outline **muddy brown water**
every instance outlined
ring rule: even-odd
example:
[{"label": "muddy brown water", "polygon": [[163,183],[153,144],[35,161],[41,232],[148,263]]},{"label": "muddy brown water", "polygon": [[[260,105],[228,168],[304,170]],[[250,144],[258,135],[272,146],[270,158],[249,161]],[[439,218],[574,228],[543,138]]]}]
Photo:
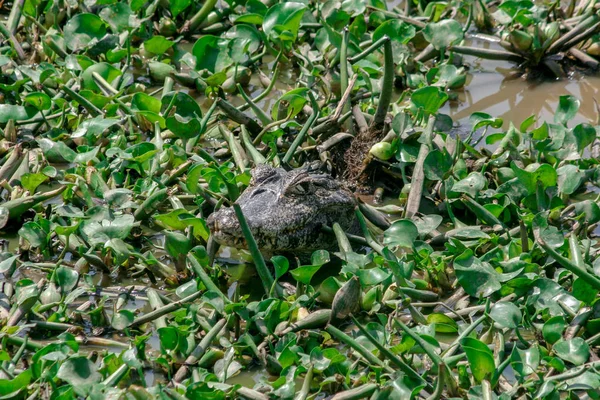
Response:
[{"label": "muddy brown water", "polygon": [[[524,77],[519,77],[514,63],[486,60],[470,56],[464,56],[464,61],[470,68],[466,85],[463,90],[456,91],[457,100],[449,101],[440,111],[451,116],[456,123],[468,125],[469,116],[476,112],[484,112],[504,120],[504,129],[508,128],[510,122],[517,126],[531,115],[536,116],[539,124],[543,122],[553,122],[554,115],[560,96],[571,95],[579,99],[581,103],[579,111],[569,126],[581,123],[596,124],[599,118],[593,99],[600,101],[600,77],[582,74],[578,72],[565,79],[557,80],[529,80]],[[473,39],[466,41],[466,45],[501,50],[501,47],[482,40]]]}]

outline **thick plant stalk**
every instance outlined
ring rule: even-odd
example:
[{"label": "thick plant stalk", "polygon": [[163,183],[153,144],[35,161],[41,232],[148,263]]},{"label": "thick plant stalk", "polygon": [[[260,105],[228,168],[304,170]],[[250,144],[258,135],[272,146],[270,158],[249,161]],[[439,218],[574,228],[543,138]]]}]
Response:
[{"label": "thick plant stalk", "polygon": [[537,242],[546,252],[552,258],[557,262],[564,268],[571,272],[578,277],[585,280],[587,284],[592,285],[595,289],[600,290],[600,279],[590,273],[584,268],[582,268],[575,264],[570,260],[564,257],[557,252],[550,246],[540,237],[538,235]]},{"label": "thick plant stalk", "polygon": [[313,108],[313,113],[305,124],[302,129],[298,134],[283,158],[283,163],[289,163],[299,145],[301,144],[309,130],[313,126],[319,115],[319,108],[315,98],[309,90],[308,94]]},{"label": "thick plant stalk", "polygon": [[190,371],[190,366],[196,363],[204,354],[212,342],[225,326],[227,321],[223,318],[215,324],[215,325],[206,335],[192,352],[186,359],[184,365],[182,365],[176,373],[173,379],[174,382],[180,382],[184,380],[187,376]]},{"label": "thick plant stalk", "polygon": [[383,36],[383,37],[374,42],[360,53],[355,55],[355,56],[348,58],[348,61],[352,64],[353,64],[365,58],[370,54],[381,47],[381,46],[390,41],[390,38],[387,36]]},{"label": "thick plant stalk", "polygon": [[20,19],[22,15],[22,10],[25,0],[15,0],[12,7],[10,14],[7,21],[6,25],[10,33],[13,35],[16,33]]},{"label": "thick plant stalk", "polygon": [[207,18],[210,13],[214,8],[218,0],[207,0],[203,5],[199,11],[189,20],[184,24],[184,29],[186,30],[186,34],[190,35],[194,33],[199,27]]},{"label": "thick plant stalk", "polygon": [[379,129],[383,126],[392,97],[394,76],[394,65],[391,41],[384,42],[384,72],[378,106],[371,125],[371,129]]},{"label": "thick plant stalk", "polygon": [[151,312],[134,319],[130,326],[133,327],[141,325],[145,323],[150,322],[172,312],[177,310],[183,306],[183,304],[193,301],[203,295],[203,292],[199,291],[178,301],[174,302],[163,307],[157,309]]},{"label": "thick plant stalk", "polygon": [[328,325],[325,329],[329,334],[334,337],[341,342],[351,347],[364,357],[371,364],[380,366],[389,372],[395,371],[389,366],[385,364],[371,352],[354,339],[348,335],[332,325]]},{"label": "thick plant stalk", "polygon": [[426,385],[429,391],[432,387],[415,371],[408,365],[373,337],[365,327],[359,323],[359,322],[353,315],[351,317],[354,323],[365,336],[381,353],[397,367],[409,377],[414,380],[422,383]]},{"label": "thick plant stalk", "polygon": [[[233,207],[239,222],[246,241],[262,283],[266,294],[270,296],[270,291],[274,284],[274,279],[266,265],[266,264],[249,227],[239,204],[233,204]],[[281,293],[277,284],[275,292],[277,298]]]},{"label": "thick plant stalk", "polygon": [[425,141],[422,143],[416,163],[411,181],[411,187],[407,201],[405,215],[406,218],[411,218],[418,212],[422,195],[424,180],[425,180],[423,167],[425,159],[431,150],[431,146],[435,121],[436,117],[432,115],[429,119],[427,126],[423,134],[425,135]]},{"label": "thick plant stalk", "polygon": [[[340,89],[341,95],[345,94],[347,90],[349,82],[348,59],[349,30],[345,27],[340,52]],[[344,113],[348,112],[350,109],[350,105],[347,99],[343,100],[342,109]],[[349,120],[344,123],[346,129],[353,135],[353,124]]]},{"label": "thick plant stalk", "polygon": [[208,291],[211,291],[219,295],[226,305],[232,302],[227,297],[216,285],[208,275],[202,266],[193,254],[188,254],[187,259],[197,277],[199,278],[204,285]]},{"label": "thick plant stalk", "polygon": [[472,47],[466,46],[453,46],[448,50],[461,54],[470,55],[486,59],[508,61],[515,62],[519,63],[525,61],[524,57],[523,57],[518,54],[506,51],[500,50],[495,50],[479,48]]},{"label": "thick plant stalk", "polygon": [[262,131],[262,127],[253,119],[247,115],[240,111],[230,103],[220,97],[217,101],[218,105],[225,114],[231,119],[239,124],[246,125],[247,128],[252,134],[257,135]]}]

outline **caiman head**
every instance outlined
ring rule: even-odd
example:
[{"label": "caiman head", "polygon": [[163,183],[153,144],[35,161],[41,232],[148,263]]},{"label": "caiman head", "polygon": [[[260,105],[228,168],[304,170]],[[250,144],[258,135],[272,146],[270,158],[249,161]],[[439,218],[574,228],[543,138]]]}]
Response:
[{"label": "caiman head", "polygon": [[[335,237],[331,234],[325,233],[321,228],[324,224],[330,226],[337,221],[344,230],[349,229],[354,223],[356,201],[352,193],[340,182],[328,175],[311,172],[307,169],[299,169],[287,172],[283,169],[260,165],[251,171],[252,178],[249,186],[236,201],[240,206],[259,248],[267,252],[304,252],[319,249],[329,249],[335,242]],[[210,215],[207,222],[214,239],[222,245],[239,248],[248,248],[238,220],[232,207],[225,207]]]}]

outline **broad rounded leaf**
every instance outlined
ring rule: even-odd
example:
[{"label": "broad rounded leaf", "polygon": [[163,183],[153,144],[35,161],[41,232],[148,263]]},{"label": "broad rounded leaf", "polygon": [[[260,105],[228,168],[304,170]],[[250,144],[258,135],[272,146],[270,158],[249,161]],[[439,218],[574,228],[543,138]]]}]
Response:
[{"label": "broad rounded leaf", "polygon": [[555,344],[553,349],[557,356],[566,361],[570,362],[575,365],[580,365],[586,363],[590,355],[590,351],[588,343],[584,339],[577,337],[572,339],[564,341],[559,342]]},{"label": "broad rounded leaf", "polygon": [[398,19],[390,19],[379,26],[373,33],[372,38],[373,42],[377,41],[382,37],[386,35],[391,39],[399,42],[405,44],[409,42],[416,34],[416,30],[414,26]]},{"label": "broad rounded leaf", "polygon": [[101,18],[94,14],[88,13],[82,13],[76,15],[67,22],[64,28],[64,34],[65,42],[68,48],[73,51],[84,49],[94,41],[101,39],[106,33],[106,27],[105,23]]},{"label": "broad rounded leaf", "polygon": [[578,111],[580,106],[580,101],[575,96],[569,95],[564,95],[559,97],[559,103],[556,111],[554,117],[554,123],[566,124],[570,120],[574,118]]},{"label": "broad rounded leaf", "polygon": [[417,227],[412,221],[406,219],[402,219],[394,222],[384,233],[384,237],[383,244],[389,246],[399,246],[408,248],[412,248],[414,242],[418,237],[419,233]]},{"label": "broad rounded leaf", "polygon": [[495,364],[493,354],[487,345],[475,338],[467,337],[460,342],[467,356],[470,366],[471,372],[476,381],[480,382],[485,379],[491,377],[495,370]]},{"label": "broad rounded leaf", "polygon": [[293,39],[295,39],[297,35],[302,17],[306,9],[306,5],[296,2],[286,2],[284,3],[279,3],[269,8],[264,18],[263,25],[263,30],[268,37],[273,33],[279,33],[285,31],[287,31],[291,33]]},{"label": "broad rounded leaf", "polygon": [[522,315],[521,311],[519,309],[515,304],[507,302],[498,302],[492,307],[490,312],[490,316],[497,324],[503,328],[509,328],[513,329],[517,328],[521,321]]},{"label": "broad rounded leaf", "polygon": [[102,377],[98,371],[96,365],[85,356],[75,356],[77,357],[72,357],[64,361],[60,367],[56,375],[58,378],[74,386],[84,386],[91,385],[100,381]]},{"label": "broad rounded leaf", "polygon": [[462,40],[464,35],[462,25],[454,19],[446,19],[436,23],[430,23],[424,28],[423,33],[425,37],[437,50],[444,49]]}]

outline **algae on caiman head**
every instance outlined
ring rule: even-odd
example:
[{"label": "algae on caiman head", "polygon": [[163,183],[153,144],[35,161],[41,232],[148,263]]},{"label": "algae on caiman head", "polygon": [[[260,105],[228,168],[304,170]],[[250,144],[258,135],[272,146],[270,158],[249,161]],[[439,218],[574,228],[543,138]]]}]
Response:
[{"label": "algae on caiman head", "polygon": [[[260,165],[251,171],[252,179],[250,185],[236,201],[240,206],[259,248],[268,252],[283,252],[308,251],[331,247],[336,238],[331,234],[326,233],[320,228],[325,225],[331,226],[336,221],[345,231],[352,226],[354,221],[356,201],[353,194],[339,181],[326,174],[314,173],[305,168],[289,171],[264,165]],[[248,248],[233,208],[226,207],[210,215],[207,222],[215,240],[222,245],[240,248]]]}]

